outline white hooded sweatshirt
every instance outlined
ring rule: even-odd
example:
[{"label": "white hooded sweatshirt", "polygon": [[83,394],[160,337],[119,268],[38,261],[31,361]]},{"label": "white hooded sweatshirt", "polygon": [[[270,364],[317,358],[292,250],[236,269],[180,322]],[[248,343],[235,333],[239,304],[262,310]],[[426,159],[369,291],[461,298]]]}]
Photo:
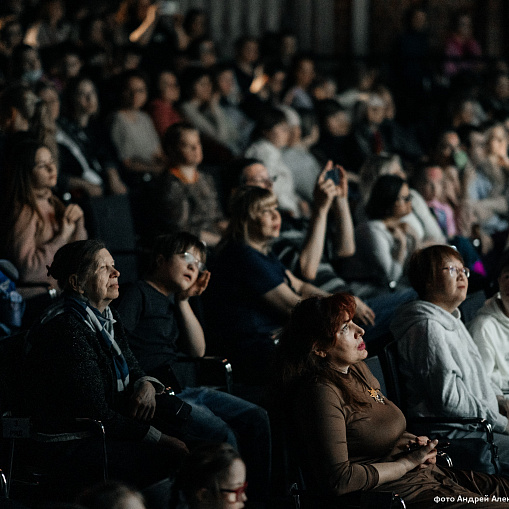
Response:
[{"label": "white hooded sweatshirt", "polygon": [[468,325],[468,329],[472,337],[478,348],[485,367],[486,371],[495,385],[504,393],[509,392],[509,318],[502,310],[499,305],[501,302],[500,293],[485,302],[484,306],[479,310],[476,316]]},{"label": "white hooded sweatshirt", "polygon": [[[410,416],[475,417],[485,418],[493,425],[494,431],[502,433],[506,429],[508,422],[507,418],[499,413],[497,394],[502,394],[490,381],[478,350],[469,333],[460,319],[459,309],[450,313],[438,306],[422,300],[417,300],[405,304],[398,310],[391,324],[391,330],[398,342],[398,349],[400,357],[400,368],[406,381],[407,407]],[[460,425],[450,425],[457,429]]]}]

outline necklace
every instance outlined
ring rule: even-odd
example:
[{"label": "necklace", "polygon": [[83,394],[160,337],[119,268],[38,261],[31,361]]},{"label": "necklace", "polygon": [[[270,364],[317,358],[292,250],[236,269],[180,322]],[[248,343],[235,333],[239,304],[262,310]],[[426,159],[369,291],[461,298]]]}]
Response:
[{"label": "necklace", "polygon": [[368,390],[368,391],[371,397],[378,403],[385,404],[385,399],[380,390],[381,389],[375,389],[371,387]]}]

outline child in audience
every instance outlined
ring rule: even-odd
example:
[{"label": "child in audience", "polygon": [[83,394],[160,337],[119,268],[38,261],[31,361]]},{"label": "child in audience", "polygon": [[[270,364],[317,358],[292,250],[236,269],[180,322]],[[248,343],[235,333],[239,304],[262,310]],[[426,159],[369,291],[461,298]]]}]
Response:
[{"label": "child in audience", "polygon": [[199,238],[184,231],[174,235],[164,235],[157,237],[152,251],[150,268],[144,280],[132,284],[124,290],[118,308],[127,334],[129,345],[143,370],[173,388],[181,399],[192,406],[192,420],[187,425],[187,433],[206,437],[208,441],[227,442],[236,448],[238,444],[250,469],[250,482],[255,497],[259,499],[268,493],[270,462],[270,430],[266,411],[254,404],[233,395],[204,386],[186,387],[178,372],[178,356],[184,354],[197,358],[205,354],[206,345],[204,332],[190,304],[190,298],[200,295],[206,288],[211,274],[205,268],[206,248]]},{"label": "child in audience", "polygon": [[177,476],[173,490],[175,504],[183,498],[189,509],[242,509],[247,501],[246,491],[247,487],[246,476],[246,468],[244,463],[237,452],[229,444],[208,444],[195,449],[187,459]]}]

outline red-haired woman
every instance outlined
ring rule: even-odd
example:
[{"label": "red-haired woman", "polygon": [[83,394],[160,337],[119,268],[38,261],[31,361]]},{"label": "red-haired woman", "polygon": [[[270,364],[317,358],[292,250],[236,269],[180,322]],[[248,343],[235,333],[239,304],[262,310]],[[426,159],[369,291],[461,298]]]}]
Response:
[{"label": "red-haired woman", "polygon": [[[453,497],[453,499],[485,496],[490,501],[478,503],[480,507],[504,507],[503,503],[491,501],[492,496],[507,496],[509,492],[509,480],[503,477],[436,467],[435,462],[438,441],[406,432],[406,421],[401,411],[380,392],[380,385],[363,361],[367,356],[363,337],[364,331],[352,321],[355,311],[354,297],[340,293],[329,297],[311,297],[296,306],[288,323],[280,337],[277,368],[279,375],[278,393],[288,407],[287,415],[291,420],[295,447],[308,487],[323,496],[326,507],[341,507],[341,495],[362,491],[395,491],[403,497],[410,508],[424,508],[432,507],[436,495]],[[456,501],[447,506],[455,509],[469,507],[466,502]]]}]

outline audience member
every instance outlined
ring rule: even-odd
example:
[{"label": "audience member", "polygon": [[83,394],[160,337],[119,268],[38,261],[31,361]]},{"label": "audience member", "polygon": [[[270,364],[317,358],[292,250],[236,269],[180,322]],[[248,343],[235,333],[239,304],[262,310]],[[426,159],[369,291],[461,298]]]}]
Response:
[{"label": "audience member", "polygon": [[157,132],[149,115],[142,110],[147,100],[147,85],[144,76],[136,70],[123,75],[119,92],[121,97],[121,107],[114,113],[111,123],[111,137],[124,168],[126,182],[132,187],[151,180],[154,175],[161,173],[164,167],[164,156]]},{"label": "audience member", "polygon": [[2,204],[1,220],[2,226],[0,236],[3,244],[2,251],[16,266],[20,274],[20,284],[28,283],[35,287],[28,290],[25,296],[44,293],[54,280],[50,279],[47,274],[47,267],[58,249],[67,243],[88,238],[84,225],[83,212],[77,204],[65,205],[51,192],[57,182],[57,166],[49,149],[35,141],[23,141],[11,149],[4,177],[5,198]]},{"label": "audience member", "polygon": [[503,122],[509,117],[509,75],[505,72],[498,72],[491,80],[490,85],[490,89],[484,99],[483,104],[487,114],[492,121]]},{"label": "audience member", "polygon": [[185,502],[188,509],[242,509],[248,499],[246,492],[248,485],[246,478],[246,467],[239,454],[228,444],[209,444],[195,449],[188,457],[177,475],[173,489],[173,503]]},{"label": "audience member", "polygon": [[[509,426],[507,416],[508,401],[499,389],[495,389],[486,371],[478,349],[460,318],[458,307],[466,298],[470,271],[465,267],[461,256],[453,247],[438,245],[419,250],[413,255],[409,269],[409,280],[420,298],[403,306],[398,311],[390,327],[398,343],[398,351],[401,359],[400,366],[406,388],[408,416],[479,417],[487,419],[495,432],[495,441],[499,447],[499,457],[503,472],[507,472],[509,467]],[[471,438],[485,436],[482,431],[471,431],[468,425],[454,424],[443,424],[436,433],[451,438]]]},{"label": "audience member", "polygon": [[33,39],[37,47],[42,48],[55,45],[63,42],[67,40],[72,36],[71,25],[65,18],[65,3],[61,0],[41,0],[39,15],[34,25],[28,29],[27,36],[31,38],[33,31]]},{"label": "audience member", "polygon": [[82,192],[87,196],[98,196],[104,193],[119,194],[124,194],[128,191],[119,174],[118,168],[119,163],[116,159],[113,148],[106,130],[102,123],[96,119],[99,109],[99,102],[95,84],[86,77],[76,77],[69,82],[66,90],[64,108],[64,116],[58,119],[59,130],[57,134],[57,141],[59,145],[59,162],[67,181],[66,190]]},{"label": "audience member", "polygon": [[444,71],[447,77],[453,77],[462,72],[470,72],[479,68],[479,58],[482,54],[482,50],[480,45],[473,35],[473,25],[471,16],[465,11],[457,12],[452,20],[452,32],[446,41],[444,51],[445,57],[449,58],[444,65]]},{"label": "audience member", "polygon": [[384,175],[379,177],[372,188],[370,197],[366,205],[367,222],[359,224],[355,229],[356,246],[355,265],[349,272],[352,279],[363,279],[371,282],[374,291],[394,289],[406,285],[405,271],[411,255],[418,246],[417,234],[409,224],[401,220],[412,211],[411,197],[408,184],[401,177],[394,175]]},{"label": "audience member", "polygon": [[157,97],[148,103],[147,109],[151,117],[157,132],[162,140],[168,127],[175,123],[182,121],[182,118],[174,106],[180,97],[180,87],[177,77],[173,71],[165,70],[158,75],[157,82]]},{"label": "audience member", "polygon": [[274,181],[274,191],[277,196],[280,208],[291,216],[296,218],[308,215],[308,205],[296,193],[292,170],[286,165],[283,159],[283,148],[287,146],[289,139],[289,127],[284,113],[280,110],[273,108],[266,111],[260,118],[253,133],[254,141],[245,153],[246,157],[258,159],[263,162]]},{"label": "audience member", "polygon": [[484,306],[478,311],[476,316],[468,325],[468,329],[479,350],[486,372],[497,389],[497,393],[509,394],[509,259],[507,251],[498,267],[498,292],[485,302]]},{"label": "audience member", "polygon": [[238,140],[238,132],[235,131],[234,126],[228,118],[219,102],[220,98],[219,93],[213,91],[213,85],[211,75],[209,71],[205,69],[196,67],[190,67],[182,75],[181,80],[184,100],[180,107],[183,115],[192,125],[202,133],[215,142],[229,149],[234,153],[239,153]]},{"label": "audience member", "polygon": [[[378,292],[376,296],[367,298],[365,302],[358,297],[371,292],[371,288],[363,281],[352,281],[348,283],[338,275],[334,267],[341,267],[345,259],[354,254],[355,248],[352,220],[347,199],[348,187],[343,169],[335,167],[329,162],[318,177],[314,188],[314,204],[309,224],[301,229],[291,228],[282,229],[280,236],[272,245],[272,250],[289,270],[297,276],[327,292],[348,291],[355,295],[356,307],[356,318],[367,330],[367,340],[372,341],[388,332],[389,324],[398,305],[414,297],[413,291]],[[265,167],[259,161],[246,159],[241,174],[241,184],[261,187],[272,190],[272,182]],[[337,173],[334,178],[330,178],[330,171]],[[339,183],[335,184],[336,177]]]},{"label": "audience member", "polygon": [[243,36],[236,41],[235,46],[235,54],[234,69],[237,86],[241,94],[241,101],[245,99],[249,94],[251,85],[256,75],[256,67],[259,57],[259,44],[256,38],[248,36]]},{"label": "audience member", "polygon": [[202,36],[191,41],[187,48],[187,55],[189,58],[189,65],[202,67],[206,69],[211,69],[217,64],[217,54],[214,40],[207,36]]},{"label": "audience member", "polygon": [[323,291],[293,275],[270,250],[270,243],[279,237],[281,222],[276,195],[269,190],[258,187],[245,186],[236,190],[231,202],[231,215],[229,227],[217,251],[217,258],[212,268],[213,276],[208,292],[204,295],[207,314],[207,324],[215,338],[219,337],[224,342],[226,354],[236,368],[236,378],[252,385],[263,385],[268,379],[270,357],[274,348],[274,336],[300,298],[316,293],[322,295]]},{"label": "audience member", "polygon": [[367,157],[374,154],[375,155],[385,152],[391,152],[391,148],[389,142],[381,128],[383,122],[385,118],[385,110],[386,106],[385,102],[378,94],[371,92],[366,102],[362,101],[357,103],[352,128],[352,172],[357,173]]},{"label": "audience member", "polygon": [[349,136],[351,124],[349,113],[335,100],[329,99],[317,102],[316,109],[320,136],[318,142],[310,149],[320,163],[324,164],[328,160],[332,160],[346,169],[348,173],[349,180],[354,180],[353,167],[351,140]]},{"label": "audience member", "polygon": [[38,81],[42,79],[46,79],[42,65],[39,53],[36,48],[26,44],[20,44],[14,48],[11,54],[10,65],[10,71],[9,75],[11,83],[20,82],[29,86],[33,85]]},{"label": "audience member", "polygon": [[287,146],[283,148],[282,155],[284,163],[292,170],[296,191],[307,203],[312,203],[313,199],[313,191],[316,180],[321,170],[320,164],[314,156],[309,150],[309,146],[315,144],[319,136],[319,132],[318,128],[312,119],[308,119],[312,125],[309,131],[305,131],[301,118],[295,110],[282,104],[280,108],[284,113],[286,117],[290,132],[289,140]]},{"label": "audience member", "polygon": [[219,93],[219,104],[224,112],[235,132],[236,147],[242,153],[247,147],[254,127],[254,123],[239,106],[239,95],[236,86],[234,71],[232,65],[227,64],[216,66],[214,73],[214,84],[216,92]]},{"label": "audience member", "polygon": [[88,488],[77,497],[77,503],[82,507],[88,509],[146,509],[143,497],[141,493],[118,481],[108,481]]},{"label": "audience member", "polygon": [[9,62],[14,48],[22,43],[24,32],[22,24],[15,16],[10,19],[7,19],[2,25],[0,29],[0,85],[4,85],[9,72]]},{"label": "audience member", "polygon": [[244,97],[241,105],[243,109],[250,117],[256,121],[261,117],[268,107],[279,107],[282,103],[282,95],[284,88],[286,77],[286,71],[282,63],[277,62],[270,62],[264,65],[264,74],[257,77],[250,89],[251,93]]},{"label": "audience member", "polygon": [[[167,476],[189,451],[184,443],[174,436],[185,435],[186,425],[190,419],[190,408],[178,398],[164,394],[164,385],[155,378],[145,376],[129,348],[119,316],[109,305],[118,295],[118,272],[115,268],[112,256],[101,241],[88,240],[70,243],[58,250],[49,269],[63,291],[63,298],[46,310],[27,336],[21,404],[23,411],[45,426],[79,417],[89,417],[100,420],[105,427],[109,474],[112,478],[131,483],[139,489]],[[72,451],[63,448],[54,460],[61,462],[78,458],[81,465],[88,465],[102,454],[100,441],[73,445]]]},{"label": "audience member", "polygon": [[[436,219],[431,212],[423,196],[416,189],[410,188],[410,192],[412,207],[411,213],[401,218],[401,221],[408,223],[415,232],[420,245],[428,245],[436,243],[444,243],[446,238],[442,231]],[[406,180],[407,175],[402,166],[399,156],[389,154],[371,155],[362,167],[359,176],[360,177],[359,188],[364,205],[368,200],[371,194],[372,186],[380,175],[393,175],[398,176]],[[355,216],[358,223],[360,223],[364,220],[365,212],[363,205],[358,204]]]},{"label": "audience member", "polygon": [[152,199],[147,200],[148,209],[145,214],[146,227],[156,233],[174,233],[178,231],[188,231],[198,236],[208,245],[213,246],[217,244],[226,225],[212,176],[199,170],[203,155],[199,132],[190,123],[176,123],[169,127],[165,134],[164,147],[168,157],[169,166],[154,183]]},{"label": "audience member", "polygon": [[396,116],[396,108],[393,95],[390,89],[380,84],[376,89],[376,93],[381,97],[385,104],[385,114],[384,119],[380,127],[384,138],[387,142],[387,150],[400,156],[406,162],[410,164],[414,164],[420,161],[424,156],[422,149],[410,130],[397,121]]},{"label": "audience member", "polygon": [[200,433],[217,442],[229,442],[235,449],[239,447],[250,469],[250,484],[255,499],[267,497],[270,466],[270,431],[266,412],[255,405],[227,393],[204,387],[185,387],[173,371],[178,355],[184,353],[194,357],[202,357],[205,353],[206,345],[203,330],[189,303],[190,298],[199,295],[206,289],[211,274],[205,269],[206,249],[203,243],[194,235],[182,232],[175,235],[165,235],[157,238],[151,254],[151,264],[145,280],[136,282],[124,290],[118,309],[127,333],[129,345],[145,372],[154,376],[176,390],[179,398],[192,406],[192,418]]},{"label": "audience member", "polygon": [[486,158],[484,162],[478,169],[475,180],[470,187],[470,196],[474,201],[474,209],[480,224],[484,230],[490,234],[507,230],[509,224],[506,218],[508,206],[505,194],[508,188],[507,172],[509,168],[508,143],[508,136],[503,124],[496,124],[487,131],[486,152]]},{"label": "audience member", "polygon": [[[290,442],[307,487],[318,498],[320,507],[343,507],[345,502],[349,505],[358,503],[361,493],[380,490],[397,492],[410,507],[431,507],[438,493],[459,496],[453,507],[463,509],[471,506],[468,497],[482,497],[489,493],[488,500],[483,505],[487,508],[496,505],[503,507],[505,503],[493,501],[490,497],[509,493],[509,483],[505,477],[438,467],[436,463],[436,450],[440,445],[440,440],[415,435],[405,430],[406,422],[403,413],[382,394],[379,383],[363,361],[367,356],[363,335],[364,331],[352,321],[355,311],[355,304],[351,295],[339,293],[327,298],[312,297],[300,303],[295,309],[280,338],[276,368],[275,398],[285,414]],[[352,495],[346,501],[340,497],[346,494]],[[460,494],[465,502],[459,500]]]},{"label": "audience member", "polygon": [[288,74],[289,80],[289,88],[284,97],[283,102],[297,110],[314,110],[314,103],[310,91],[311,84],[315,78],[315,62],[310,56],[302,55],[295,58],[290,69]]}]

